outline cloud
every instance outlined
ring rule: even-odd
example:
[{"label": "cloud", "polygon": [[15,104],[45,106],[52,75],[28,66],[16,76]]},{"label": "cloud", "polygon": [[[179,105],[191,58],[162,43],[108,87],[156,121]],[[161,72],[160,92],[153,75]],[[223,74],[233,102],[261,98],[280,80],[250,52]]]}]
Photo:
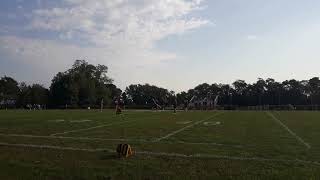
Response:
[{"label": "cloud", "polygon": [[246,39],[247,37],[247,40],[258,40],[260,38],[256,35],[247,35]]},{"label": "cloud", "polygon": [[[62,0],[63,3],[55,7],[44,9],[35,9],[30,16],[30,21],[26,27],[20,28],[26,31],[33,32],[42,33],[43,35],[36,38],[20,37],[13,35],[0,36],[0,51],[2,55],[9,57],[26,65],[39,70],[38,75],[48,82],[57,71],[63,71],[77,59],[85,59],[94,64],[104,64],[109,66],[113,76],[124,87],[123,83],[133,83],[123,79],[130,79],[123,74],[132,71],[132,67],[154,67],[165,61],[177,59],[180,55],[163,51],[155,48],[157,41],[172,35],[183,34],[187,32],[201,27],[208,24],[208,20],[193,16],[192,12],[202,10],[202,0],[101,0]],[[48,33],[53,34],[57,34],[57,36],[50,40],[43,38]],[[136,76],[137,79],[141,78],[141,72],[140,76]]]},{"label": "cloud", "polygon": [[210,21],[197,18],[187,18],[187,15],[201,8],[201,0],[173,0],[169,1],[165,0],[129,0],[131,1],[117,0],[64,0],[64,7],[56,7],[49,9],[39,9],[33,11],[33,18],[29,28],[31,29],[51,31],[57,32],[63,35],[72,33],[74,37],[98,46],[112,46],[119,45],[140,46],[146,48],[151,48],[154,42],[170,35],[179,34],[203,26]]},{"label": "cloud", "polygon": [[[141,76],[135,76],[132,72],[134,67],[141,67],[152,68],[162,64],[162,61],[167,60],[173,60],[177,58],[177,54],[168,53],[156,50],[144,50],[140,48],[118,49],[114,49],[114,51],[107,50],[102,47],[80,47],[76,45],[62,43],[62,42],[51,40],[45,40],[22,38],[11,36],[0,36],[0,53],[3,58],[9,57],[13,64],[19,64],[27,70],[24,72],[18,72],[20,77],[25,77],[21,80],[30,82],[31,81],[42,82],[48,86],[54,75],[58,72],[64,71],[71,66],[75,59],[84,59],[93,64],[102,64],[107,65],[110,69],[111,74],[108,74],[115,79],[115,82],[123,88],[127,85],[133,82],[128,81],[128,72],[131,77],[136,77],[137,80],[142,79],[143,74],[138,74]],[[28,77],[32,77],[34,79],[26,79],[27,75],[23,73],[30,72],[34,73]]]}]

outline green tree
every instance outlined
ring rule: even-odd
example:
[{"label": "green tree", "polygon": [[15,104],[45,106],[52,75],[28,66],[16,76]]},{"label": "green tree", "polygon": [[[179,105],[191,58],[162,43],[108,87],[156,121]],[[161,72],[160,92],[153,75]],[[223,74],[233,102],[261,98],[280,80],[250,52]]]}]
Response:
[{"label": "green tree", "polygon": [[173,100],[174,92],[170,91],[170,92],[166,89],[151,85],[147,84],[143,85],[138,84],[136,85],[131,85],[127,87],[125,93],[127,94],[128,100],[129,100],[135,105],[152,107],[154,104],[153,99],[157,101],[157,103],[163,106],[167,106],[173,103]]},{"label": "green tree", "polygon": [[0,79],[0,101],[2,105],[6,107],[11,106],[15,106],[16,102],[18,99],[19,90],[18,83],[17,81],[10,77],[5,76]]},{"label": "green tree", "polygon": [[73,65],[71,69],[67,70],[68,71],[58,73],[53,79],[50,88],[50,94],[52,105],[56,107],[59,106],[70,105],[76,107],[98,106],[103,98],[105,105],[112,102],[114,87],[110,85],[112,83],[112,79],[107,76],[108,69],[107,66],[101,65],[93,66],[95,65],[90,64],[84,60],[76,60]]}]

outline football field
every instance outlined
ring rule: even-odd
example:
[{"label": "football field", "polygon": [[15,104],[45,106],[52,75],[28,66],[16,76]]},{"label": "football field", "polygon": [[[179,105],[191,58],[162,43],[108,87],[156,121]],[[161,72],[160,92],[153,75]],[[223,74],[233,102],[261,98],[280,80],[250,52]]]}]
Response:
[{"label": "football field", "polygon": [[[116,115],[113,111],[75,110],[19,111],[0,111],[0,179],[151,179],[294,179],[320,179],[320,112],[294,111],[192,111],[186,112],[180,111],[175,114],[170,111],[159,112],[147,111],[126,111],[120,115]],[[132,157],[125,159],[120,159],[116,156],[115,149],[119,143],[126,143],[131,145],[135,153]]]}]

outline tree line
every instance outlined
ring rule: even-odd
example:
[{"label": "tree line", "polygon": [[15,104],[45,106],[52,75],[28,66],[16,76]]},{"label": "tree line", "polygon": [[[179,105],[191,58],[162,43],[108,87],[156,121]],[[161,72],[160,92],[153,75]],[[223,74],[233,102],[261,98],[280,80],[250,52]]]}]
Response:
[{"label": "tree line", "polygon": [[275,105],[313,105],[320,104],[320,82],[319,77],[315,77],[308,80],[299,81],[294,79],[278,82],[272,78],[264,79],[259,78],[257,81],[251,84],[247,83],[243,80],[237,80],[231,84],[212,84],[204,83],[199,85],[192,89],[178,93],[167,89],[147,84],[136,84],[130,85],[123,91],[114,84],[112,79],[107,75],[108,71],[108,67],[104,65],[94,65],[90,64],[84,60],[76,60],[71,68],[64,72],[57,73],[54,77],[49,88],[39,84],[28,85],[25,83],[19,83],[11,77],[4,76],[0,80],[0,107],[5,108],[24,108],[30,105],[40,105],[46,108],[75,108],[98,107],[102,104],[107,107],[113,105],[115,98],[121,96],[126,106],[137,108],[148,108],[153,107],[155,103],[165,106],[169,106],[176,102],[181,106],[193,98],[200,99],[214,99],[218,96],[218,104],[221,106],[252,106]]},{"label": "tree line", "polygon": [[313,105],[320,104],[320,81],[318,77],[315,77],[308,80],[299,81],[294,79],[288,80],[282,82],[278,82],[271,78],[265,80],[260,78],[255,82],[251,84],[247,83],[243,80],[238,80],[232,83],[232,85],[224,84],[210,84],[204,83],[197,86],[193,89],[177,94],[178,99],[182,100],[186,98],[188,99],[194,96],[204,98],[209,97],[214,97],[219,96],[218,104],[221,105],[252,106],[275,105],[291,105],[295,106],[300,105]]}]

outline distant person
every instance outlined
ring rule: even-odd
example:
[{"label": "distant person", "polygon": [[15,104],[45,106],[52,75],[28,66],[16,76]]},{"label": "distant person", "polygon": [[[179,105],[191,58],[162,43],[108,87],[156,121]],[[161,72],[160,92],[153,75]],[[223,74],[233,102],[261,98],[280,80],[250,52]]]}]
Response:
[{"label": "distant person", "polygon": [[176,113],[177,103],[177,98],[175,97],[173,105],[174,111],[174,113]]},{"label": "distant person", "polygon": [[184,103],[184,107],[185,111],[188,111],[188,103],[189,105],[188,100],[185,100]]},{"label": "distant person", "polygon": [[26,107],[30,110],[32,110],[32,105],[31,104],[27,104]]},{"label": "distant person", "polygon": [[120,96],[118,98],[117,97],[115,101],[116,109],[116,114],[121,114],[122,112],[122,108],[121,108],[124,103],[123,102]]}]

